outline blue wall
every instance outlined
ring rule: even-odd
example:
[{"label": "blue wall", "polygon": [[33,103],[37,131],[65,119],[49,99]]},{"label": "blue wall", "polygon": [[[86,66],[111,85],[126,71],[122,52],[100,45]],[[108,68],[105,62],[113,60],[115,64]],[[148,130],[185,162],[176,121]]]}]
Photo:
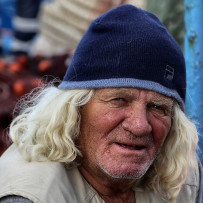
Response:
[{"label": "blue wall", "polygon": [[185,0],[185,26],[186,30],[185,39],[185,53],[187,72],[187,82],[188,82],[186,102],[186,112],[191,119],[195,121],[200,135],[199,136],[200,140],[199,144],[201,151],[199,151],[200,157],[203,163],[203,157],[201,152],[203,149],[203,91],[203,0]]}]

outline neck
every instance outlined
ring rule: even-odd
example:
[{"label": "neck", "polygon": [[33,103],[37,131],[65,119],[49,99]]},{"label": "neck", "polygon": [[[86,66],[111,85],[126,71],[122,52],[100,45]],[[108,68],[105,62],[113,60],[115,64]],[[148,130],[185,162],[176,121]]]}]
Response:
[{"label": "neck", "polygon": [[90,173],[82,166],[80,166],[79,169],[80,172],[89,184],[95,189],[102,199],[106,202],[135,202],[134,192],[132,189],[135,184],[135,180],[118,179],[110,177],[107,175],[103,173],[99,174],[95,174],[94,172]]}]

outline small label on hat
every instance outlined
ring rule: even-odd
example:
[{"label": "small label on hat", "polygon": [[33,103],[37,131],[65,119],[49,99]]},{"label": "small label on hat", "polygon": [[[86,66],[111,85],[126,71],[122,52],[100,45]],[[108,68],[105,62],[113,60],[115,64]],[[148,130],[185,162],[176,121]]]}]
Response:
[{"label": "small label on hat", "polygon": [[166,65],[165,74],[165,76],[164,77],[168,80],[173,80],[174,74],[174,68],[170,67],[172,66]]}]

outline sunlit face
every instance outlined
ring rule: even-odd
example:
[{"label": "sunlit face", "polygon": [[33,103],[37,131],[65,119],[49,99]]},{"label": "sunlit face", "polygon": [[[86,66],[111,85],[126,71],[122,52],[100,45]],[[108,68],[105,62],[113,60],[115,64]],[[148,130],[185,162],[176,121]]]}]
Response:
[{"label": "sunlit face", "polygon": [[171,127],[171,114],[173,103],[172,99],[152,91],[133,88],[109,88],[105,89],[97,90],[92,100],[81,109],[81,133],[78,139],[78,144],[83,156],[81,168],[86,170],[89,173],[93,173],[101,177],[105,175],[115,178],[126,179],[137,179],[143,176],[151,165],[160,149]]}]

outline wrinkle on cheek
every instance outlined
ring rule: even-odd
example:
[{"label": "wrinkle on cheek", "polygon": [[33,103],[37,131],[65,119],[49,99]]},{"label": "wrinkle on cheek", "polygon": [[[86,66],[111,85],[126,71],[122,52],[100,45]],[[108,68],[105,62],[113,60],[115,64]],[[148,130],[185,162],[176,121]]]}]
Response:
[{"label": "wrinkle on cheek", "polygon": [[[165,132],[159,133],[161,135],[157,137],[163,137],[163,135],[165,136],[169,133],[171,126],[171,117],[164,117],[160,120],[161,119],[152,118],[151,116],[150,121],[150,122],[152,126],[158,126],[155,128],[163,129],[161,130]],[[155,129],[152,131],[156,131],[156,129]]]},{"label": "wrinkle on cheek", "polygon": [[91,133],[93,131],[100,134],[100,133],[103,134],[104,139],[107,135],[108,134],[122,122],[122,120],[119,116],[115,116],[115,115],[108,111],[108,112],[103,113],[102,116],[98,115],[96,115],[94,116],[94,120],[89,120],[88,123],[91,123],[91,126],[88,128],[92,130],[88,132]]}]

